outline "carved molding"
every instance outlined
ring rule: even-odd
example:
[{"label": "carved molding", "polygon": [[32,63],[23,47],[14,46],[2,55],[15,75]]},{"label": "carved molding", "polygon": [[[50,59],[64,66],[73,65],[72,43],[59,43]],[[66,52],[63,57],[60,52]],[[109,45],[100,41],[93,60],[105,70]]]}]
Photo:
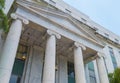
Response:
[{"label": "carved molding", "polygon": [[[94,45],[96,46],[92,48],[92,46],[89,47],[97,51],[99,51],[99,48],[101,48],[102,50],[103,46],[104,45],[102,45],[97,42],[96,42],[89,38],[84,37],[84,36],[79,33],[77,33],[73,30],[68,29],[70,28],[65,28],[67,27],[61,24],[59,24],[54,20],[52,20],[41,14],[42,13],[36,10],[34,10],[30,7],[19,4],[19,5],[23,7],[17,10],[19,11],[15,12],[18,13],[18,14],[23,16],[24,17],[26,17],[30,19],[28,20],[30,20],[36,23],[37,24],[41,25],[44,27],[51,30],[52,29],[52,30],[57,32],[55,33],[59,33],[59,31],[55,31],[57,30],[56,29],[54,30],[51,28],[48,28],[50,27],[43,24],[43,25],[41,24],[43,23],[36,22],[35,19],[30,18],[29,17],[28,15],[27,17],[27,12],[30,16],[34,16],[35,13],[35,18],[38,17],[39,19],[39,15],[41,17],[42,17],[42,20],[46,22],[50,22],[48,23],[51,24],[51,25],[56,27],[59,28],[61,29],[59,30],[63,29],[66,33],[67,31],[69,36],[69,34],[73,34],[76,35],[76,39],[73,37],[69,37],[65,35],[67,34],[61,33],[61,35],[62,35],[69,38],[74,41],[79,41],[80,43],[84,43],[84,41],[75,40],[79,37],[84,40],[88,42],[89,43],[93,43],[90,45]],[[69,50],[72,50],[72,48],[69,48]],[[26,15],[22,14],[23,13],[26,12],[25,14]],[[29,12],[27,11],[24,10],[29,10]],[[98,49],[96,48],[98,45]],[[45,37],[42,38],[45,39]],[[86,43],[85,44],[87,47]],[[48,12],[47,14],[49,14]],[[38,18],[38,22],[39,20]],[[22,11],[24,12],[21,12]],[[41,18],[40,19],[41,20]]]},{"label": "carved molding", "polygon": [[13,13],[11,15],[12,20],[13,19],[19,19],[25,24],[29,24],[29,20],[25,19],[25,18],[17,14]]},{"label": "carved molding", "polygon": [[98,52],[97,55],[99,58],[106,58],[104,53],[100,52]]},{"label": "carved molding", "polygon": [[[29,3],[29,4],[25,1],[21,2],[17,1],[18,4],[31,11],[32,12],[33,12],[39,15],[52,22],[62,27],[63,28],[67,29],[65,30],[69,30],[69,31],[82,37],[83,38],[87,39],[102,47],[104,47],[104,45],[97,41],[95,41],[97,40],[93,38],[95,37],[90,38],[86,36],[80,34],[66,28],[65,28],[66,26],[60,24],[53,20],[49,18],[44,17],[44,15],[42,15],[40,11],[45,12],[48,14],[48,13],[51,14],[58,16],[60,16],[62,18],[66,18],[67,19],[78,27],[82,29],[83,31],[91,36],[93,35],[91,35],[82,28],[81,27],[79,24],[80,23],[75,22],[75,20],[73,20],[71,16],[67,14],[63,13],[62,15],[60,12],[53,11],[55,12],[51,11],[49,11],[45,9],[40,7],[41,6],[36,5],[38,6],[35,6],[35,3]],[[59,13],[60,13],[60,14],[59,15]]]},{"label": "carved molding", "polygon": [[57,39],[61,39],[61,35],[51,30],[47,30],[47,33],[50,35],[54,35]]},{"label": "carved molding", "polygon": [[84,50],[86,50],[86,47],[82,44],[78,42],[74,42],[74,44],[76,47],[80,47]]}]

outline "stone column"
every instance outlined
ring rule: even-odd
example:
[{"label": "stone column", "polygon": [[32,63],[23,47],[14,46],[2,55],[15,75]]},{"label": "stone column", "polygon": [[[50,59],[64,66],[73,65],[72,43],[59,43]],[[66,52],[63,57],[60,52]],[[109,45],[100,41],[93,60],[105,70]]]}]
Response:
[{"label": "stone column", "polygon": [[75,46],[74,50],[74,60],[75,74],[75,79],[76,83],[86,83],[85,74],[84,64],[83,59],[82,49],[85,50],[86,48],[82,45],[76,42],[75,43],[76,48]]},{"label": "stone column", "polygon": [[[14,19],[15,19],[11,26],[8,34],[4,44],[3,49],[1,53],[0,60],[0,83],[9,83],[10,78],[14,62],[17,50],[17,49],[19,42],[21,34],[22,28],[22,22],[17,15],[13,14],[10,16]],[[23,23],[27,24],[28,22],[28,21],[24,19]]]},{"label": "stone column", "polygon": [[103,54],[102,53],[98,53],[98,56],[100,56],[96,59],[98,70],[99,75],[100,79],[100,83],[109,83],[109,81],[107,73],[104,62],[103,58]]},{"label": "stone column", "polygon": [[47,29],[47,33],[50,35],[47,41],[45,55],[44,67],[43,74],[43,78],[42,83],[55,83],[55,65],[56,51],[56,38],[60,39],[62,37],[60,35],[52,31],[48,30]]},{"label": "stone column", "polygon": [[6,39],[3,49],[0,59],[0,83],[9,83],[9,80],[11,75],[12,69],[14,62],[14,61],[16,54],[17,49],[20,38],[22,27],[22,22],[19,20],[15,20],[12,24],[10,28],[10,30]]}]

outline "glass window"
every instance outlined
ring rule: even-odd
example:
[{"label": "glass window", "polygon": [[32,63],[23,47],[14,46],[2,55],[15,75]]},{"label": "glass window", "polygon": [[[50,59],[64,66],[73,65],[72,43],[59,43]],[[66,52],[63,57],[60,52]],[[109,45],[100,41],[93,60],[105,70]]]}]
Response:
[{"label": "glass window", "polygon": [[71,14],[71,11],[67,9],[65,9],[66,13]]},{"label": "glass window", "polygon": [[111,47],[109,47],[109,51],[112,61],[114,68],[115,70],[117,67],[117,63],[114,55],[113,48]]},{"label": "glass window", "polygon": [[11,75],[10,83],[19,83],[17,82],[18,76],[14,75],[13,75]]},{"label": "glass window", "polygon": [[24,66],[27,54],[27,46],[21,45],[19,45],[18,49],[15,60],[12,72],[11,76],[10,81],[9,83],[20,83],[20,79],[21,80],[24,68]]},{"label": "glass window", "polygon": [[94,70],[89,69],[89,73],[91,76],[95,76],[95,74]]},{"label": "glass window", "polygon": [[57,3],[53,0],[49,0],[51,4],[55,4]]},{"label": "glass window", "polygon": [[91,76],[90,77],[90,83],[96,83],[96,78]]},{"label": "glass window", "polygon": [[80,19],[84,22],[87,22],[87,20],[83,18]]},{"label": "glass window", "polygon": [[119,43],[119,40],[115,38],[115,42],[118,43]]},{"label": "glass window", "polygon": [[120,52],[119,50],[119,54],[120,56]]},{"label": "glass window", "polygon": [[75,83],[75,77],[74,68],[74,64],[70,62],[68,62],[68,83]]},{"label": "glass window", "polygon": [[88,65],[89,75],[90,79],[90,83],[96,83],[96,78],[94,69],[94,65],[93,62],[89,62]]},{"label": "glass window", "polygon": [[94,70],[94,67],[93,62],[89,62],[88,64],[88,68],[91,70]]},{"label": "glass window", "polygon": [[105,33],[103,34],[106,36],[104,37],[109,38],[109,34]]},{"label": "glass window", "polygon": [[115,70],[117,67],[117,63],[116,62],[114,63],[113,64]]}]

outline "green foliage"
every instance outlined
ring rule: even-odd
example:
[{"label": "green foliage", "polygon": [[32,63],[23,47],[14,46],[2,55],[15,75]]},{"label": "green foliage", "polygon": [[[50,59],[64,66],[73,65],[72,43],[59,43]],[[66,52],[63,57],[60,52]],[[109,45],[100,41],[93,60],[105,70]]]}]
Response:
[{"label": "green foliage", "polygon": [[116,68],[118,69],[115,69],[114,73],[111,73],[107,76],[109,76],[110,83],[120,83],[120,68]]},{"label": "green foliage", "polygon": [[3,8],[5,4],[5,0],[0,0],[0,9],[2,9]]},{"label": "green foliage", "polygon": [[5,2],[5,0],[0,0],[0,29],[3,29],[6,33],[8,30],[8,26],[9,28],[8,24],[8,20],[7,15],[4,14],[3,10]]}]

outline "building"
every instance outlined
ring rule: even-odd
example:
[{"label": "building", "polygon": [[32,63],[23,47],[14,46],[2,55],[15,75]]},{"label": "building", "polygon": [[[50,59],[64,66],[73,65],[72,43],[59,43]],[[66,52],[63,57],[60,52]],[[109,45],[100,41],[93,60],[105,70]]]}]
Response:
[{"label": "building", "polygon": [[113,72],[115,68],[120,67],[120,37],[109,31],[103,27],[94,22],[87,16],[63,2],[62,0],[16,0],[18,1],[10,0],[6,0],[6,4],[5,13],[11,16],[13,20],[11,24],[10,29],[6,37],[1,34],[0,45],[1,49],[0,62],[0,83],[109,83],[108,74]]}]

